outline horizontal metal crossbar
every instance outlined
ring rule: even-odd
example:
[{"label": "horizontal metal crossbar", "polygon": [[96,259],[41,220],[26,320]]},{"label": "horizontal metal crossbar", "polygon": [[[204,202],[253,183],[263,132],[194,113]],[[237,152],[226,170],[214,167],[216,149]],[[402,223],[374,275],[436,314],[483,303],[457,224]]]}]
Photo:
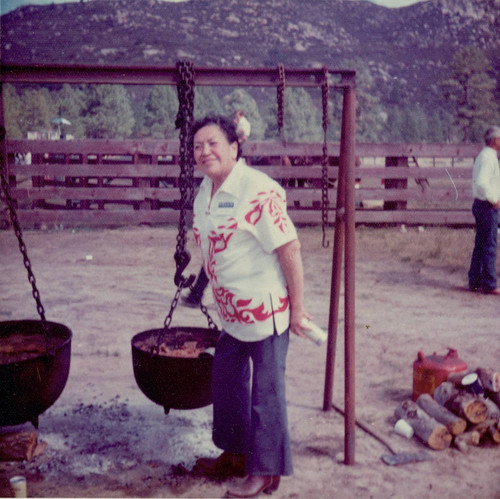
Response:
[{"label": "horizontal metal crossbar", "polygon": [[[1,66],[0,81],[11,83],[83,83],[108,84],[163,85],[175,85],[178,81],[178,73],[176,67],[120,66],[76,65],[26,65],[6,64]],[[203,86],[276,86],[279,82],[279,74],[277,68],[251,68],[195,67],[195,84]],[[294,87],[315,87],[321,85],[324,79],[324,73],[322,68],[285,68],[286,85]],[[353,87],[355,83],[355,70],[328,70],[329,86],[341,88]]]}]

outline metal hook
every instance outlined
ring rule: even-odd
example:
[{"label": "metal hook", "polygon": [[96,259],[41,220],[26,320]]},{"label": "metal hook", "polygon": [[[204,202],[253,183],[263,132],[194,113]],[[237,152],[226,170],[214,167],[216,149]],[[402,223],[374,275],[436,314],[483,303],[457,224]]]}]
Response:
[{"label": "metal hook", "polygon": [[179,251],[174,254],[174,259],[176,263],[176,272],[174,276],[174,282],[177,287],[181,286],[182,288],[189,287],[193,284],[196,277],[193,273],[186,279],[182,274],[183,272],[189,264],[191,257],[189,252],[185,251]]}]

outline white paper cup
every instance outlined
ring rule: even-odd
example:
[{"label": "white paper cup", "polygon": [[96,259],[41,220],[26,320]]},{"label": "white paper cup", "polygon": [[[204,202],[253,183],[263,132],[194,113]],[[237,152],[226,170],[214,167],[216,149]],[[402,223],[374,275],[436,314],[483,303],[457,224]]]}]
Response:
[{"label": "white paper cup", "polygon": [[322,345],[327,339],[327,333],[311,321],[305,318],[302,321],[302,326],[304,327],[304,331],[307,336],[318,345]]},{"label": "white paper cup", "polygon": [[403,419],[399,419],[396,423],[394,428],[396,432],[397,433],[409,439],[413,436],[414,432],[413,428]]},{"label": "white paper cup", "polygon": [[10,485],[14,495],[14,497],[25,498],[27,497],[27,484],[25,476],[15,476],[10,479]]}]

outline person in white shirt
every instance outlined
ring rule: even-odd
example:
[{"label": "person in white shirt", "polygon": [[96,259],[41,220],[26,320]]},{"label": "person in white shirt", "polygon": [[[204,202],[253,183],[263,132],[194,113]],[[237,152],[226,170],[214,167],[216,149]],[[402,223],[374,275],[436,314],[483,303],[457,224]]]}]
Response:
[{"label": "person in white shirt", "polygon": [[473,192],[474,200],[472,209],[476,223],[475,247],[472,254],[470,268],[468,273],[469,287],[472,291],[481,291],[487,294],[500,295],[500,289],[497,285],[496,264],[498,240],[498,211],[500,207],[500,171],[498,157],[498,152],[500,148],[500,127],[494,126],[487,129],[485,136],[485,146],[475,160],[473,171]]},{"label": "person in white shirt", "polygon": [[[209,279],[202,267],[199,272],[196,280],[188,296],[182,297],[182,303],[187,306],[192,308],[199,307],[203,297],[204,292],[209,283]],[[243,110],[236,110],[233,115],[233,120],[236,127],[236,131],[239,143],[242,144],[249,138],[251,131],[251,124],[244,115]]]},{"label": "person in white shirt", "polygon": [[297,232],[287,213],[285,192],[279,184],[266,175],[250,167],[241,158],[240,145],[234,123],[220,116],[206,118],[194,124],[191,137],[196,165],[205,175],[194,203],[194,235],[202,253],[203,265],[209,278],[222,329],[215,351],[212,378],[213,416],[213,442],[224,451],[218,458],[198,458],[195,469],[205,475],[220,477],[235,475],[248,475],[243,482],[228,489],[228,497],[254,497],[263,492],[271,493],[279,487],[280,476],[293,474],[285,397],[285,366],[290,332],[305,338],[302,320],[310,317],[305,310],[303,300],[303,269]]},{"label": "person in white shirt", "polygon": [[249,138],[251,131],[251,124],[245,116],[243,110],[236,110],[234,113],[234,122],[236,125],[236,131],[238,138],[239,143],[242,144]]}]

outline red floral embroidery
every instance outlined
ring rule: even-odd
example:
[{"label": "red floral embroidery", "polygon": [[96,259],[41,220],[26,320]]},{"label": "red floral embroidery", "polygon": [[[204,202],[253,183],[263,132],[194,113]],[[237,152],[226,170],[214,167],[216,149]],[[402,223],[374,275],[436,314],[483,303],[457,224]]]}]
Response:
[{"label": "red floral embroidery", "polygon": [[[267,310],[263,302],[255,308],[248,308],[253,299],[240,299],[235,301],[235,295],[223,287],[214,288],[214,295],[221,319],[231,323],[237,322],[244,324],[252,324],[258,321],[264,321],[268,319],[272,316],[272,310]],[[289,297],[279,299],[280,307],[273,312],[277,313],[283,312],[289,307]]]},{"label": "red floral embroidery", "polygon": [[200,233],[197,227],[195,225],[193,228],[193,232],[195,243],[199,246],[201,246],[201,238]]},{"label": "red floral embroidery", "polygon": [[231,223],[227,226],[222,225],[217,228],[223,232],[210,231],[208,235],[209,246],[208,251],[208,259],[207,272],[214,282],[217,282],[217,277],[215,271],[215,255],[223,251],[227,248],[228,243],[237,228],[238,224],[234,218],[232,218],[227,221]]},{"label": "red floral embroidery", "polygon": [[272,190],[269,193],[263,192],[258,193],[258,199],[253,200],[250,204],[255,206],[245,215],[245,220],[250,224],[255,226],[260,220],[265,209],[267,209],[269,214],[274,220],[274,224],[276,224],[283,234],[287,231],[287,219],[284,213],[283,207],[285,202],[283,198],[278,193]]}]

